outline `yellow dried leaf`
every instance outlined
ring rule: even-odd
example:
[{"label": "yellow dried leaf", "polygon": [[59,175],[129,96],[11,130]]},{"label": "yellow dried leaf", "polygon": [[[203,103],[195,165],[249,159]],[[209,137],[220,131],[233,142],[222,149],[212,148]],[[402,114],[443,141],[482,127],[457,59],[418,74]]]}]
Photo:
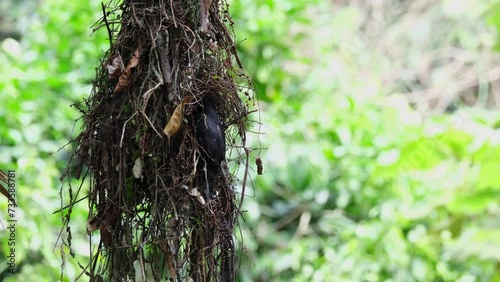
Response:
[{"label": "yellow dried leaf", "polygon": [[168,139],[170,143],[170,138],[179,130],[182,123],[183,117],[183,113],[184,105],[190,101],[191,97],[192,96],[186,96],[176,108],[174,111],[167,124],[163,131],[168,138]]}]

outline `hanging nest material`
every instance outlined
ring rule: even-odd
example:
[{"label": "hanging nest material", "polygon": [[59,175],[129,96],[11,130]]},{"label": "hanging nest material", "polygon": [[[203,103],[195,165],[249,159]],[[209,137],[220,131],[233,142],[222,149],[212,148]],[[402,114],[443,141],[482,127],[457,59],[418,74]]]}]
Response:
[{"label": "hanging nest material", "polygon": [[[237,198],[234,189],[235,178],[228,170],[228,161],[222,161],[213,181],[213,192],[206,189],[208,171],[206,149],[200,145],[200,133],[196,133],[195,113],[210,104],[221,122],[226,144],[235,164],[246,163],[239,158],[249,152],[245,147],[245,134],[249,103],[252,99],[248,91],[249,79],[240,73],[241,68],[230,32],[223,22],[231,23],[225,1],[126,1],[118,5],[102,6],[104,15],[95,28],[107,28],[112,42],[99,67],[91,96],[85,102],[83,131],[76,140],[77,148],[70,163],[77,169],[67,175],[84,181],[87,176],[90,181],[88,232],[100,232],[99,250],[92,252],[89,268],[82,267],[91,280],[122,281],[132,280],[213,281],[235,281],[235,246],[233,232],[238,216]],[[78,200],[71,195],[71,205]],[[71,209],[65,218],[70,221]]]}]

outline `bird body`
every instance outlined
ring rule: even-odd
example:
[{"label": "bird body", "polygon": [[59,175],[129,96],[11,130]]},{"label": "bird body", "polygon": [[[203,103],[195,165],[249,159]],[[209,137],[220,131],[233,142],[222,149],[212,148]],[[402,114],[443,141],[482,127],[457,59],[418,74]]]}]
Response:
[{"label": "bird body", "polygon": [[225,129],[214,107],[210,101],[205,99],[199,107],[194,111],[195,131],[200,153],[203,161],[201,162],[204,166],[203,172],[205,170],[203,185],[204,183],[205,195],[210,200],[215,194],[215,179],[220,170],[220,166],[225,157],[226,146],[225,145]]}]

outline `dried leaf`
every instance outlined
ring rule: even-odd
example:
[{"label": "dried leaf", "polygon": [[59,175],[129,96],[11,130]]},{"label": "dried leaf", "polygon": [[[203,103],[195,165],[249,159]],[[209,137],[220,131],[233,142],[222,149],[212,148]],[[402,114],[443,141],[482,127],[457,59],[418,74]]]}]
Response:
[{"label": "dried leaf", "polygon": [[198,195],[196,198],[201,205],[204,206],[206,203],[204,199],[201,195]]},{"label": "dried leaf", "polygon": [[133,174],[136,179],[140,178],[142,175],[142,169],[144,165],[144,160],[143,162],[142,158],[137,158],[133,167]]},{"label": "dried leaf", "polygon": [[109,247],[111,244],[113,236],[112,236],[114,232],[113,229],[116,223],[119,216],[119,209],[115,207],[111,209],[108,209],[103,213],[102,218],[103,219],[100,224],[99,227],[101,238],[102,241],[105,247]]},{"label": "dried leaf", "polygon": [[263,173],[263,167],[262,160],[260,156],[257,156],[255,162],[256,160],[257,171],[258,175],[262,175]]},{"label": "dried leaf", "polygon": [[121,56],[117,55],[119,56],[114,57],[111,64],[109,64],[106,66],[108,71],[109,77],[113,79],[117,79],[122,74],[125,69],[124,63],[123,62]]},{"label": "dried leaf", "polygon": [[191,196],[195,197],[201,194],[199,193],[197,188],[193,188],[190,192],[189,190],[189,193]]},{"label": "dried leaf", "polygon": [[134,68],[138,65],[140,54],[140,50],[141,49],[137,48],[134,53],[132,57],[127,66],[127,69]]},{"label": "dried leaf", "polygon": [[95,216],[87,221],[86,227],[88,232],[91,232],[96,230],[100,227],[101,221],[97,216]]},{"label": "dried leaf", "polygon": [[206,203],[200,192],[199,192],[197,188],[193,188],[190,192],[189,190],[189,194],[197,199],[200,204],[204,206]]},{"label": "dried leaf", "polygon": [[103,223],[102,216],[103,218],[104,210],[103,210],[99,212],[95,215],[95,216],[87,220],[87,222],[86,227],[88,232],[91,232],[96,230],[100,228],[101,223]]},{"label": "dried leaf", "polygon": [[141,49],[137,48],[124,71],[122,72],[119,78],[117,85],[115,86],[114,93],[119,93],[123,91],[128,85],[132,70],[131,69],[136,67],[138,65],[140,54],[140,50]]},{"label": "dried leaf", "polygon": [[120,93],[127,87],[131,72],[126,70],[120,75],[118,82],[115,87],[114,92],[115,93]]},{"label": "dried leaf", "polygon": [[190,101],[191,97],[192,96],[186,96],[176,108],[173,113],[168,122],[163,132],[166,134],[170,143],[170,138],[178,131],[182,123],[183,117],[183,113],[184,105]]},{"label": "dried leaf", "polygon": [[100,236],[103,243],[105,247],[109,247],[111,244],[112,238],[112,234],[110,230],[105,225],[101,225],[100,230]]}]

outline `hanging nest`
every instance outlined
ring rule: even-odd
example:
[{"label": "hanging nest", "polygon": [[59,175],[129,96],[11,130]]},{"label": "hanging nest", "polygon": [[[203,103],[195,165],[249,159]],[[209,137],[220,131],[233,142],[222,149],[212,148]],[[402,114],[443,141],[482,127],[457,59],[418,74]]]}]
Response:
[{"label": "hanging nest", "polygon": [[[239,164],[248,165],[248,151],[245,147],[248,107],[252,100],[249,91],[250,80],[241,73],[241,67],[230,32],[224,23],[231,23],[225,1],[126,1],[120,4],[103,5],[103,17],[95,26],[109,31],[111,47],[101,60],[92,92],[82,109],[84,124],[82,132],[76,139],[76,148],[69,165],[74,167],[66,177],[90,182],[88,231],[100,233],[99,249],[91,253],[91,264],[83,271],[94,281],[163,280],[184,281],[235,281],[235,245],[233,231],[238,219],[238,208],[234,185],[236,179],[234,174]],[[211,132],[222,134],[224,160],[219,163],[210,183],[210,150],[221,150],[220,141],[215,149],[202,147],[213,144],[199,129],[200,125],[207,124],[205,112],[208,106],[215,110],[217,130]],[[70,189],[71,206],[78,200]],[[65,243],[71,247],[71,232]],[[65,218],[68,224],[71,213],[70,208]],[[226,157],[231,156],[231,163]]]}]

